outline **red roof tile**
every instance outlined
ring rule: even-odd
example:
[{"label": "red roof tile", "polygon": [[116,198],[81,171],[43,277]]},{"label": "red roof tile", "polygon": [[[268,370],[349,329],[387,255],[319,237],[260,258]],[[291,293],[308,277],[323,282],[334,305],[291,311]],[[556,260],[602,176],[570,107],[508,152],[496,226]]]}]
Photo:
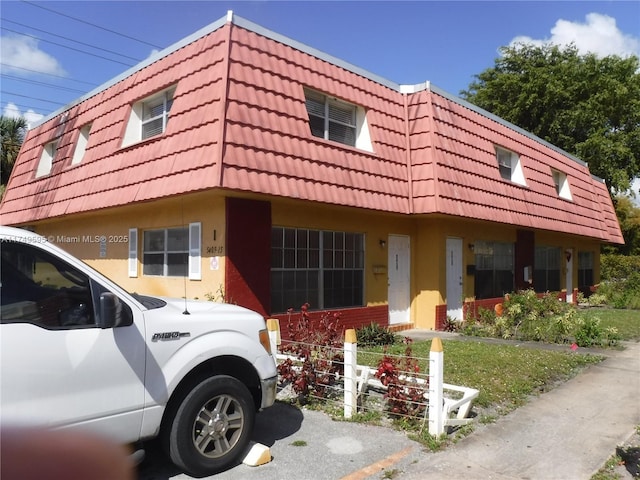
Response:
[{"label": "red roof tile", "polygon": [[[405,214],[437,213],[580,235],[616,243],[624,241],[605,185],[592,178],[586,166],[533,137],[437,89],[425,88],[409,94],[344,64],[317,57],[314,51],[277,41],[271,34],[226,23],[117,81],[28,132],[0,209],[4,223],[17,224],[207,189],[220,188]],[[309,127],[303,86],[358,105],[365,108],[373,153],[312,137]],[[165,134],[127,147],[121,145],[132,104],[172,84],[177,86]],[[527,186],[501,179],[495,153],[496,144],[519,154]],[[35,180],[35,173],[44,144],[59,137],[59,148],[51,173]],[[80,164],[70,167],[79,127],[92,123],[85,156]],[[572,202],[558,197],[551,175],[551,168],[565,172],[571,187]]]}]

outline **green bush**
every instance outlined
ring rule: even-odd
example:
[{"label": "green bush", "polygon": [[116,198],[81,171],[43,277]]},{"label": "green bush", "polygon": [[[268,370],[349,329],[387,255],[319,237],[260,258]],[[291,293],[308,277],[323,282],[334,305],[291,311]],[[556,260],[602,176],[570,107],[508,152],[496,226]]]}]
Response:
[{"label": "green bush", "polygon": [[640,309],[640,271],[634,271],[625,278],[608,280],[601,283],[598,288],[597,294],[604,295],[607,300],[607,304],[616,308],[623,308]]},{"label": "green bush", "polygon": [[387,328],[380,325],[374,322],[369,325],[356,329],[357,340],[359,345],[368,346],[381,346],[394,344],[399,338]]},{"label": "green bush", "polygon": [[548,293],[540,297],[532,290],[526,290],[509,295],[503,304],[502,315],[497,315],[493,310],[481,310],[477,319],[465,322],[463,332],[468,335],[483,336],[530,341],[538,341],[563,344],[575,342],[578,346],[615,345],[619,339],[615,329],[602,329],[597,318],[584,318],[573,305],[559,300],[556,295]]},{"label": "green bush", "polygon": [[640,255],[630,256],[615,254],[603,254],[601,257],[601,277],[602,281],[618,280],[628,278],[635,272],[640,271]]},{"label": "green bush", "polygon": [[594,293],[587,298],[587,303],[591,306],[603,306],[607,304],[607,296],[602,293]]}]

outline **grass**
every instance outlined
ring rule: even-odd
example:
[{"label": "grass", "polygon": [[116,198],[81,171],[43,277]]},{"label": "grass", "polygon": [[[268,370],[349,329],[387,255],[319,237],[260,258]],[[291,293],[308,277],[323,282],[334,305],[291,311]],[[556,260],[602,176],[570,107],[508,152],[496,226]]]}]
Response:
[{"label": "grass", "polygon": [[580,314],[588,318],[594,318],[596,317],[600,319],[600,325],[604,328],[615,327],[618,331],[622,340],[633,341],[640,341],[640,310],[603,308],[580,309]]},{"label": "grass", "polygon": [[612,456],[598,472],[592,476],[590,480],[620,480],[621,476],[615,471],[617,466],[619,465],[622,460],[618,455]]},{"label": "grass", "polygon": [[[576,374],[581,368],[601,361],[602,357],[598,356],[520,347],[514,344],[495,344],[478,341],[443,340],[444,356],[444,377],[446,382],[478,389],[480,393],[474,404],[482,408],[497,407],[505,413],[524,403],[529,395],[545,391]],[[419,341],[412,344],[412,355],[420,359],[421,371],[427,371],[431,341]],[[358,363],[375,366],[383,349],[372,347],[365,352],[358,352]],[[394,345],[387,350],[391,354],[403,355],[405,345]]]},{"label": "grass", "polygon": [[[479,395],[473,404],[479,424],[488,424],[499,421],[499,417],[526,403],[532,395],[547,391],[577,374],[584,368],[603,360],[604,356],[570,351],[568,346],[562,350],[547,347],[541,343],[539,348],[520,345],[516,342],[484,341],[473,338],[461,338],[457,340],[443,340],[444,356],[444,382],[479,389]],[[598,317],[603,328],[616,327],[622,340],[640,340],[640,311],[592,308],[581,310],[581,314]],[[475,427],[471,424],[457,429],[456,438],[433,438],[423,429],[417,432],[412,422],[395,422],[396,427],[409,431],[411,437],[433,450],[437,450],[461,437],[469,434]],[[411,344],[411,355],[419,360],[421,372],[427,372],[432,341],[416,341]],[[358,350],[358,364],[376,367],[384,352],[383,347],[366,347]],[[384,416],[382,412],[357,413],[350,421],[378,424]],[[319,401],[317,406],[335,418],[341,418],[341,409],[329,402]],[[406,345],[400,343],[388,347],[387,354],[404,356]],[[612,477],[602,477],[594,480],[604,480]],[[608,475],[603,468],[603,475]]]},{"label": "grass", "polygon": [[620,480],[624,477],[619,473],[622,471],[625,478],[636,478],[640,477],[640,425],[636,425],[635,435],[624,445],[618,447],[615,452],[596,473],[592,476],[590,480]]}]

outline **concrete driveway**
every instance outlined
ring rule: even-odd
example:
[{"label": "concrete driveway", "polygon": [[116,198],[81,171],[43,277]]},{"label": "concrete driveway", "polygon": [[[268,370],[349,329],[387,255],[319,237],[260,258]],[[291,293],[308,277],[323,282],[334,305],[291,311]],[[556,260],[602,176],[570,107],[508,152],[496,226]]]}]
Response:
[{"label": "concrete driveway", "polygon": [[[355,480],[369,478],[380,478],[385,470],[405,470],[409,463],[417,461],[422,454],[422,446],[408,439],[404,433],[388,428],[332,420],[324,413],[300,409],[284,403],[278,403],[257,415],[253,437],[254,441],[270,447],[272,458],[270,463],[255,467],[250,467],[243,464],[209,478],[220,480],[285,480],[290,479],[329,480],[344,479]],[[170,464],[156,444],[148,445],[147,457],[139,469],[139,480],[188,479],[192,477],[183,474]]]}]

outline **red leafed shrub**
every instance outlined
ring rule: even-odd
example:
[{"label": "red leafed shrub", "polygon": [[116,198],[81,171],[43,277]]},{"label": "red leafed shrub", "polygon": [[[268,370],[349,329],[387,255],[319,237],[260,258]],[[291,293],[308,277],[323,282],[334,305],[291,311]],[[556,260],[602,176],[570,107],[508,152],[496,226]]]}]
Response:
[{"label": "red leafed shrub", "polygon": [[293,389],[299,396],[306,398],[310,395],[326,398],[328,388],[334,385],[338,377],[342,375],[344,370],[343,341],[343,332],[340,326],[340,313],[323,312],[318,319],[312,319],[308,310],[310,304],[305,304],[301,307],[299,315],[294,315],[293,310],[289,310],[287,325],[290,341],[282,345],[281,351],[297,358],[297,361],[287,359],[278,365],[278,372],[283,382],[291,383]]},{"label": "red leafed shrub", "polygon": [[428,389],[428,378],[425,379],[425,383],[417,383],[415,377],[420,370],[418,360],[412,356],[411,339],[406,337],[403,341],[406,345],[404,357],[390,356],[385,346],[385,352],[378,364],[378,368],[375,375],[387,389],[385,396],[387,403],[387,409],[391,415],[401,417],[419,417],[424,415],[426,407],[425,393]]}]

